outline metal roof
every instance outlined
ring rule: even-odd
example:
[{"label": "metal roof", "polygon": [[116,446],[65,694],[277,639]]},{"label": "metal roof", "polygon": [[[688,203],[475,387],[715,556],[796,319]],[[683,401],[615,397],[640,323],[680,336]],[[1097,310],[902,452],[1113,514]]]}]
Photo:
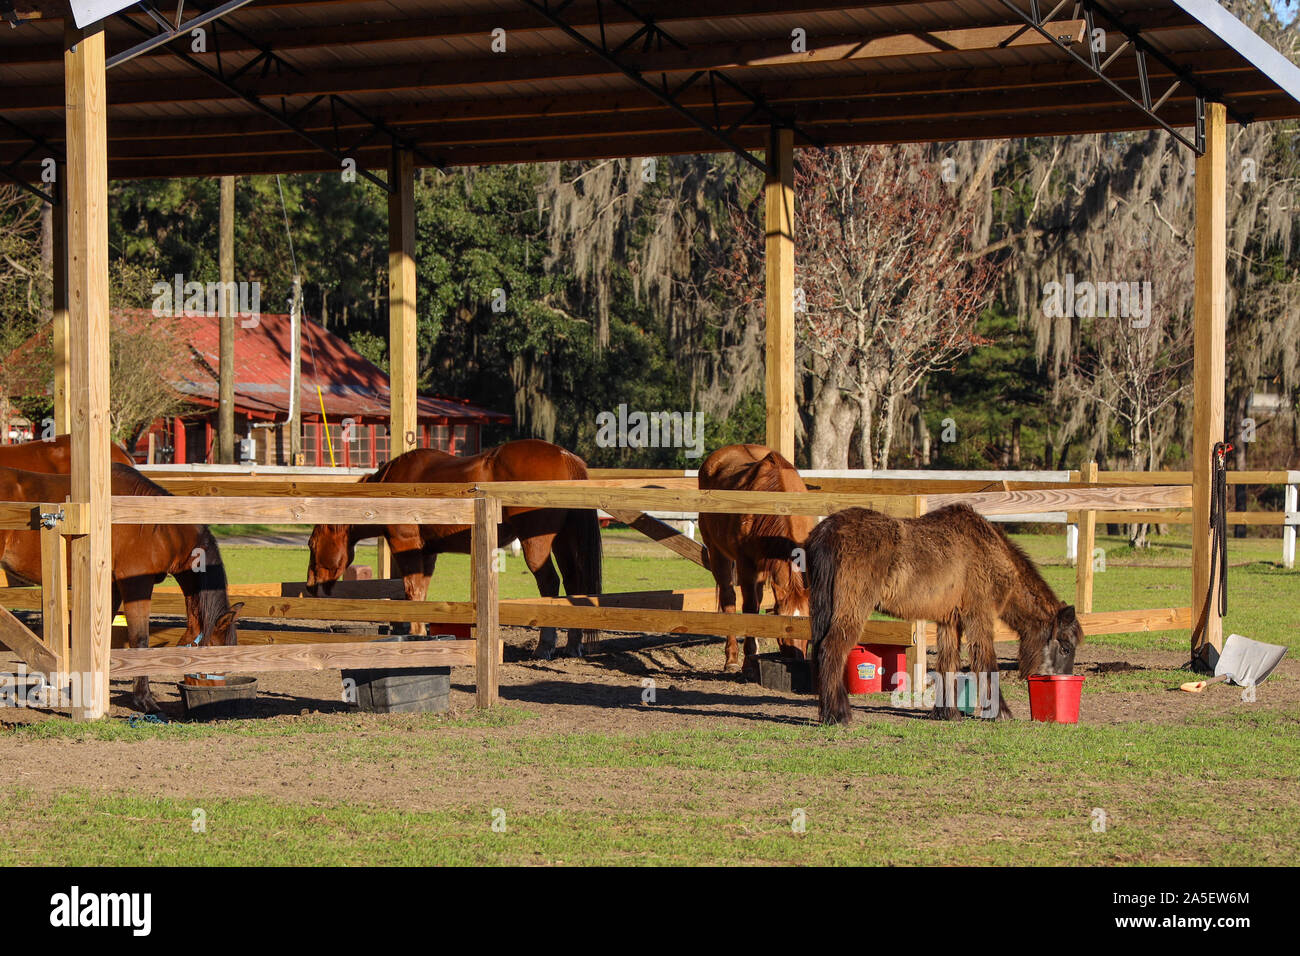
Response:
[{"label": "metal roof", "polygon": [[[318,418],[322,402],[328,419],[388,420],[390,395],[388,375],[354,350],[347,342],[305,317],[301,322],[302,372],[299,399],[304,418]],[[245,315],[236,316],[234,344],[236,409],[240,412],[264,419],[283,417],[289,411],[290,349],[291,321],[289,315],[260,313],[255,319]],[[209,313],[184,312],[178,325],[194,360],[191,367],[174,371],[173,385],[192,400],[215,407],[218,401],[219,317]],[[442,424],[509,423],[512,417],[457,398],[423,395],[417,397],[419,421]],[[134,316],[147,314],[145,310],[114,310],[115,320],[130,322]]]},{"label": "metal roof", "polygon": [[[190,33],[109,69],[109,168],[112,178],[338,170],[349,156],[364,170],[385,170],[392,142],[416,149],[418,165],[450,165],[706,152],[724,149],[762,150],[773,123],[796,127],[796,145],[929,141],[1195,126],[1197,97],[1221,100],[1235,122],[1300,117],[1300,70],[1212,0],[1064,0],[1054,12],[1044,0],[578,0],[567,4],[537,0],[254,0],[206,26],[206,52],[192,53]],[[16,29],[0,29],[0,165],[35,183],[43,157],[60,154],[63,135],[62,17],[68,5],[50,0],[11,0],[19,18]],[[104,21],[110,58],[158,32],[156,23],[139,11]],[[1093,70],[1093,29],[1104,35],[1104,80]],[[184,19],[218,5],[185,3]],[[174,15],[175,3],[156,5]]]}]

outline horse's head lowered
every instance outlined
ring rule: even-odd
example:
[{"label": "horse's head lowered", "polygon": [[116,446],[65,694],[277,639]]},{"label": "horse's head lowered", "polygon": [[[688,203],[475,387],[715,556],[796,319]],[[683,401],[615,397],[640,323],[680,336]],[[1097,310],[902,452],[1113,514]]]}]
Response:
[{"label": "horse's head lowered", "polygon": [[1040,633],[1038,641],[1021,641],[1020,670],[1022,677],[1032,674],[1055,675],[1072,675],[1076,649],[1083,641],[1083,633],[1073,605],[1061,604],[1051,622]]},{"label": "horse's head lowered", "polygon": [[807,617],[810,612],[810,594],[804,574],[792,566],[793,561],[778,566],[779,570],[771,575],[771,585],[774,596],[776,614]]},{"label": "horse's head lowered", "polygon": [[332,591],[334,582],[340,579],[345,571],[353,562],[355,554],[355,543],[350,538],[348,525],[317,524],[314,529],[309,540],[310,555],[307,576],[307,593],[312,596],[328,596]]}]

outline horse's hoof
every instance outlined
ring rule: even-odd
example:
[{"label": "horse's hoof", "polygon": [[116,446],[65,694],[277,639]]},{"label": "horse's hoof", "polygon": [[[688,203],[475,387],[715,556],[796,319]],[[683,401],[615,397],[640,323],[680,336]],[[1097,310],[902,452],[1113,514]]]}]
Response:
[{"label": "horse's hoof", "polygon": [[144,696],[133,696],[132,700],[134,708],[143,714],[155,714],[161,712],[161,707],[151,693]]},{"label": "horse's hoof", "polygon": [[546,647],[539,645],[535,651],[533,657],[537,660],[550,660],[554,658],[556,651],[556,647]]},{"label": "horse's hoof", "polygon": [[723,672],[726,673],[736,673],[741,671],[741,667],[739,663],[733,661],[729,661],[724,665]]},{"label": "horse's hoof", "polygon": [[945,707],[943,708],[937,707],[931,712],[932,719],[941,720],[960,720],[963,716],[962,711],[956,707]]},{"label": "horse's hoof", "polygon": [[741,669],[742,677],[747,681],[758,683],[760,678],[759,671],[759,666],[756,658],[746,658]]},{"label": "horse's hoof", "polygon": [[581,659],[584,655],[582,645],[579,644],[575,646],[570,646],[566,648],[565,657]]}]

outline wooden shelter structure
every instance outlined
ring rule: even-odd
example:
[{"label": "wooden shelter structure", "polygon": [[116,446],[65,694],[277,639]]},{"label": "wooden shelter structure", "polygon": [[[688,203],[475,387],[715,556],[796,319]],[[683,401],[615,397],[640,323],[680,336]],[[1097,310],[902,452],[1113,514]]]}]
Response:
[{"label": "wooden shelter structure", "polygon": [[[0,0],[0,14],[15,27],[0,32],[0,173],[61,206],[56,287],[62,311],[56,335],[65,370],[56,383],[57,424],[73,435],[73,492],[61,529],[72,555],[71,666],[94,676],[103,691],[75,713],[99,717],[107,700],[109,646],[109,525],[140,510],[109,505],[107,452],[107,179],[350,170],[389,192],[392,434],[410,434],[415,396],[415,168],[730,150],[767,173],[767,440],[790,457],[794,446],[794,148],[1162,129],[1196,152],[1194,546],[1193,591],[1199,614],[1210,582],[1210,449],[1224,435],[1226,124],[1300,117],[1300,70],[1212,0],[937,0],[402,0],[209,0],[203,3],[126,3],[109,19],[84,24],[68,14],[91,5],[50,0]],[[503,500],[539,500],[540,490],[502,489],[504,497],[475,498],[472,517],[486,529]],[[478,627],[496,627],[494,584],[476,578]],[[445,518],[469,516],[468,504],[452,500],[425,509]],[[1096,491],[1063,498],[1066,507],[1098,507]],[[1212,607],[1206,639],[1218,645],[1222,628]],[[490,674],[496,659],[480,646],[477,665]],[[1183,501],[1152,495],[1150,508]]]}]

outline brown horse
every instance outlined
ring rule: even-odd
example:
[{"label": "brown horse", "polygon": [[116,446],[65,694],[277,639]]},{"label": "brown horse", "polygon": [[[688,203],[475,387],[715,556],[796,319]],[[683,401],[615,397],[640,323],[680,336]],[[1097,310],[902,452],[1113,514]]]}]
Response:
[{"label": "brown horse", "polygon": [[[64,434],[48,440],[38,440],[11,445],[0,445],[0,467],[12,468],[54,474],[69,474],[71,469],[70,436]],[[133,459],[118,445],[110,442],[110,457],[112,462],[133,466]]]},{"label": "brown horse", "polygon": [[[498,535],[499,547],[519,538],[525,560],[543,597],[559,597],[561,577],[567,594],[599,594],[602,589],[602,544],[595,510],[505,507]],[[469,525],[350,525],[316,525],[309,542],[308,592],[325,596],[353,561],[357,541],[383,535],[389,544],[397,572],[404,578],[406,598],[423,601],[439,553],[469,553],[471,540]],[[362,481],[401,483],[473,483],[487,481],[561,481],[587,478],[586,464],[573,453],[544,441],[530,439],[510,442],[469,457],[458,457],[430,449],[417,449],[394,458]],[[543,628],[536,655],[547,658],[555,654],[556,629]],[[580,657],[584,631],[569,629],[568,654]],[[424,634],[425,624],[417,622],[411,630]],[[559,567],[559,576],[551,560],[552,554]]]},{"label": "brown horse", "polygon": [[[129,646],[148,647],[150,604],[154,585],[171,573],[183,591],[187,609],[187,641],[204,645],[235,645],[237,638],[234,620],[242,604],[228,605],[226,574],[217,545],[206,525],[160,525],[114,525],[112,531],[113,615],[121,605],[127,620]],[[65,501],[71,491],[69,477],[0,467],[0,500],[37,503]],[[0,565],[13,576],[33,584],[42,583],[40,536],[38,531],[0,531]],[[111,485],[112,495],[170,496],[167,492],[127,465],[112,464]],[[145,676],[136,679],[132,703],[147,713],[159,709]]]},{"label": "brown horse", "polygon": [[[847,657],[875,609],[899,618],[934,620],[938,626],[937,665],[944,693],[936,695],[935,716],[950,720],[961,717],[954,692],[961,638],[967,639],[973,673],[992,682],[999,669],[993,639],[998,618],[1019,634],[1019,674],[1072,674],[1075,651],[1084,638],[1073,607],[1058,600],[1027,555],[999,529],[967,506],[955,504],[912,519],[897,519],[869,509],[851,508],[831,515],[814,529],[807,542],[812,611],[812,661],[823,723],[849,723],[852,712],[842,679]],[[998,717],[1012,716],[999,689]]]},{"label": "brown horse", "polygon": [[[809,516],[700,513],[699,526],[709,566],[717,585],[719,612],[736,613],[734,578],[738,576],[744,613],[759,613],[764,583],[772,583],[777,614],[806,616],[809,612],[809,595],[802,571],[802,549],[816,521]],[[796,469],[777,452],[756,443],[724,446],[708,456],[699,470],[700,490],[723,490],[801,492],[807,490]],[[724,671],[739,671],[737,635],[728,635]],[[784,639],[778,641],[781,655],[803,659],[806,642]],[[745,670],[750,673],[757,665],[757,640],[751,636],[744,637]]]}]

